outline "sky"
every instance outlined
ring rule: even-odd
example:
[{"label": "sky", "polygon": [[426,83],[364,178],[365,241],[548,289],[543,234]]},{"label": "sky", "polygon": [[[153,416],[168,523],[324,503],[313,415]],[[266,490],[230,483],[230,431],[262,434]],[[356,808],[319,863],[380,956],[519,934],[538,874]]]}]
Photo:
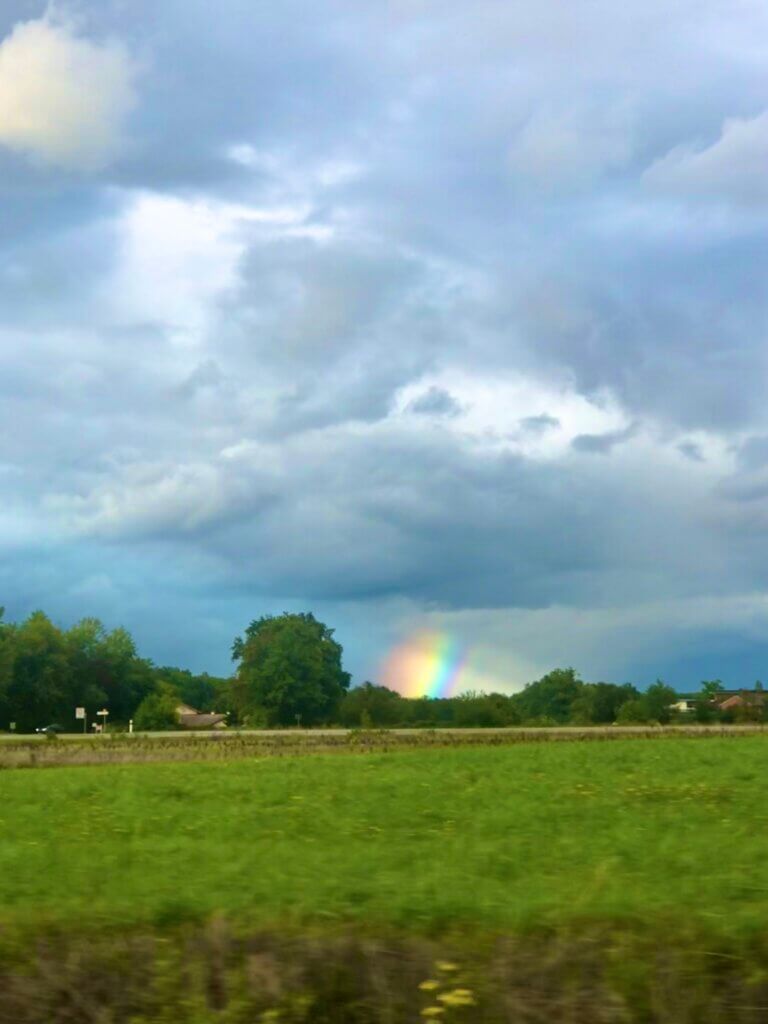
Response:
[{"label": "sky", "polygon": [[681,689],[715,677],[734,687],[768,676],[768,8],[762,0],[346,0],[265,2],[192,0],[2,0],[0,24],[0,602],[13,620],[41,607],[64,626],[90,614],[131,630],[142,652],[160,663],[228,674],[231,640],[259,615],[309,609],[335,629],[353,678],[398,685],[391,666],[416,645],[453,650],[453,688],[513,691],[555,666],[575,666],[586,679],[647,684],[660,677]]}]

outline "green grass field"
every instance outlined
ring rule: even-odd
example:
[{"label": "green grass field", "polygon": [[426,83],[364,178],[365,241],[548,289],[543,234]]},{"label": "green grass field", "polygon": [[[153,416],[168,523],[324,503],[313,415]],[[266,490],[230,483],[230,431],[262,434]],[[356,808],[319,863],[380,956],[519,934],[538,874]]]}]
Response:
[{"label": "green grass field", "polygon": [[423,932],[458,924],[486,929],[550,928],[588,921],[700,924],[705,931],[724,933],[763,926],[768,914],[768,809],[762,792],[768,737],[738,739],[632,741],[601,744],[566,743],[360,755],[352,759],[330,755],[199,764],[121,765],[2,773],[0,860],[0,921],[34,928],[41,920],[113,925],[201,918],[217,910],[252,925],[363,921]]},{"label": "green grass field", "polygon": [[404,1024],[422,1019],[479,1024],[754,1024],[768,1016],[768,816],[763,790],[768,735],[697,738],[669,737],[602,742],[539,742],[357,753],[354,757],[328,753],[180,763],[125,763],[0,771],[0,1024]]}]

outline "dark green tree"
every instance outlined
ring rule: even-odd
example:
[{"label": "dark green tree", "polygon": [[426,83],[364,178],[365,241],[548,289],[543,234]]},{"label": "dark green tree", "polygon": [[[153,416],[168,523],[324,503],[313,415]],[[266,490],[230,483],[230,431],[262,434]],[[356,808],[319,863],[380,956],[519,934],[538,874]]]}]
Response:
[{"label": "dark green tree", "polygon": [[[105,705],[110,713],[110,721],[127,723],[141,702],[155,687],[154,671],[150,663],[139,657],[131,634],[121,626],[109,632],[97,618],[85,618],[73,626],[65,635],[73,681],[72,705],[86,706],[91,716],[98,705]],[[73,711],[70,707],[67,717],[71,718]]]},{"label": "dark green tree", "polygon": [[641,698],[632,698],[621,705],[617,712],[616,723],[621,725],[642,724],[649,722],[649,716],[647,702]]},{"label": "dark green tree", "polygon": [[188,670],[165,666],[154,670],[154,676],[157,681],[168,683],[176,690],[182,702],[202,712],[220,711],[226,699],[225,695],[227,680],[216,678],[205,673],[195,675]]},{"label": "dark green tree", "polygon": [[639,693],[633,685],[629,684],[620,685],[600,682],[592,684],[584,684],[580,692],[571,705],[571,720],[578,724],[610,724],[616,721],[619,709],[627,701],[639,698]]},{"label": "dark green tree", "polygon": [[478,728],[504,727],[519,724],[520,718],[511,697],[503,694],[468,691],[453,699],[453,722],[457,727]]},{"label": "dark green tree", "polygon": [[7,702],[11,719],[17,722],[19,731],[28,731],[72,717],[72,674],[65,636],[42,611],[35,611],[14,630],[12,677],[7,687]]},{"label": "dark green tree", "polygon": [[15,627],[11,624],[3,621],[4,608],[0,607],[0,730],[7,729],[13,720],[11,712],[10,691],[13,680],[13,675],[15,656]]},{"label": "dark green tree", "polygon": [[720,679],[712,680],[702,681],[700,691],[702,697],[706,699],[710,699],[715,697],[725,689]]},{"label": "dark green tree", "polygon": [[669,722],[672,716],[671,706],[677,699],[676,691],[658,679],[653,685],[649,686],[643,697],[648,713],[648,719],[664,724]]},{"label": "dark green tree", "polygon": [[271,723],[285,725],[300,723],[308,725],[331,720],[349,686],[350,676],[342,667],[342,647],[333,637],[334,631],[319,621],[310,613],[285,613],[278,617],[264,616],[250,623],[243,636],[235,639],[232,650],[233,661],[239,662],[237,674],[241,686],[233,689],[240,692],[243,705],[239,710],[243,719],[263,708]]},{"label": "dark green tree", "polygon": [[573,703],[580,695],[584,685],[573,668],[553,670],[539,680],[528,684],[523,691],[514,695],[513,701],[516,709],[523,721],[550,720],[556,723],[563,723],[569,720]]},{"label": "dark green tree", "polygon": [[338,719],[341,724],[350,727],[369,725],[379,727],[392,726],[402,722],[405,714],[403,697],[398,693],[384,686],[377,686],[367,681],[360,686],[350,689],[341,700],[338,711]]}]

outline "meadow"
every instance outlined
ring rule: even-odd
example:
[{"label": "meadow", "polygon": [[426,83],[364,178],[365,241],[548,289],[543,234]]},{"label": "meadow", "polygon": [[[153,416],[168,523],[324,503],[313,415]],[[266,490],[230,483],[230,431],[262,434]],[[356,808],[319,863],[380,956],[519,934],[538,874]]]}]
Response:
[{"label": "meadow", "polygon": [[[537,743],[296,757],[235,759],[206,763],[115,764],[1,772],[0,820],[0,970],[0,1021],[156,1020],[139,1006],[102,1008],[102,1016],[64,1015],[43,1000],[44,1018],[21,997],[18,966],[37,943],[36,992],[45,990],[44,977],[67,978],[89,962],[83,951],[100,949],[114,968],[115,942],[166,942],[165,972],[188,973],[190,963],[226,960],[232,995],[216,1002],[208,984],[180,989],[197,992],[194,1012],[170,998],[173,1021],[251,1021],[272,1010],[283,1020],[417,1020],[434,959],[453,957],[478,1001],[469,1019],[462,1008],[435,1002],[441,1019],[514,1020],[562,1020],[752,1020],[768,998],[768,809],[762,791],[768,736],[632,739],[614,743]],[[376,1002],[367,988],[324,1017],[297,960],[318,966],[318,945],[345,951],[329,975],[375,979],[390,993]],[[246,967],[269,949],[272,982],[254,982]],[[397,1010],[397,981],[411,976],[413,1003]],[[153,990],[146,962],[139,972],[145,993]],[[524,983],[539,995],[526,1002],[518,989]],[[293,982],[275,964],[292,962]]]}]

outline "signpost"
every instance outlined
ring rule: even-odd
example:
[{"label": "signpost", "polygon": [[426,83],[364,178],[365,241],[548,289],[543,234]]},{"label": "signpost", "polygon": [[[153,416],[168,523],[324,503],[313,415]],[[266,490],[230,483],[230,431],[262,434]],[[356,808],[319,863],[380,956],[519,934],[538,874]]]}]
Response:
[{"label": "signpost", "polygon": [[83,730],[84,734],[87,733],[87,724],[86,709],[83,707],[75,707],[75,716],[76,720],[83,720]]},{"label": "signpost", "polygon": [[102,732],[106,734],[107,728],[107,717],[110,712],[106,709],[102,709],[97,712],[97,716],[102,716]]}]

